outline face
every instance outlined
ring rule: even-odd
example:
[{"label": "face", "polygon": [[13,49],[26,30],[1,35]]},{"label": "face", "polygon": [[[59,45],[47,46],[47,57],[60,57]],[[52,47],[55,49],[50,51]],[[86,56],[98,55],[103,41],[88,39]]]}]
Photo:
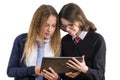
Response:
[{"label": "face", "polygon": [[79,29],[77,21],[76,23],[72,23],[63,18],[61,18],[61,21],[62,25],[60,26],[62,30],[66,31],[67,32],[72,36],[77,35],[80,33],[80,29]]},{"label": "face", "polygon": [[50,15],[45,25],[44,30],[44,38],[46,39],[50,39],[52,35],[53,35],[56,28],[56,17],[51,15],[51,17]]}]

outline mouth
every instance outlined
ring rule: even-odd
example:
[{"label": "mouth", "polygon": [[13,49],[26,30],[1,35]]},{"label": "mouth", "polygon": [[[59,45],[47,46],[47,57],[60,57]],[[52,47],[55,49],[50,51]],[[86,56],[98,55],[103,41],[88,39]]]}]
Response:
[{"label": "mouth", "polygon": [[49,33],[45,33],[46,36],[50,36],[52,34]]}]

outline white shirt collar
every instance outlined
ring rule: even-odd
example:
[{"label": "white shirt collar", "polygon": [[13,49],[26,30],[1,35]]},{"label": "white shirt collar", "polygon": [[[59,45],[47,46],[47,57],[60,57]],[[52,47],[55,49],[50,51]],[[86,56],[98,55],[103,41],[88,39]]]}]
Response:
[{"label": "white shirt collar", "polygon": [[51,41],[49,40],[51,39],[45,39],[44,42],[46,42],[46,43]]},{"label": "white shirt collar", "polygon": [[[79,35],[79,37],[83,40],[87,34],[89,32],[87,31],[82,31]],[[74,40],[74,38],[78,35],[76,35],[71,38]]]}]

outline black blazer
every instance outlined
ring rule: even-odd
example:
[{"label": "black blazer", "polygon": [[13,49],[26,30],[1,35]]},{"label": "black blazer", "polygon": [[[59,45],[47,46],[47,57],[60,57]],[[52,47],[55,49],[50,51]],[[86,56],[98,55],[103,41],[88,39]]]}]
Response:
[{"label": "black blazer", "polygon": [[62,80],[105,80],[105,75],[104,77],[105,69],[105,63],[106,51],[106,47],[105,42],[102,36],[99,34],[95,32],[88,32],[84,39],[82,40],[80,40],[80,41],[76,46],[73,42],[72,38],[69,34],[63,37],[62,40],[62,47],[61,56],[68,57],[76,57],[80,56],[85,55],[85,60],[86,64],[89,68],[87,73],[86,74],[82,73],[76,77],[74,78],[73,79],[68,77],[63,74],[60,76],[64,79]]}]

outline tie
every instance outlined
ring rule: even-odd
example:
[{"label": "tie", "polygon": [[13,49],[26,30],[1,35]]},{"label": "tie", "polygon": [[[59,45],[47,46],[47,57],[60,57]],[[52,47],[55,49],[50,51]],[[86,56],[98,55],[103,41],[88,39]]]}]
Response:
[{"label": "tie", "polygon": [[44,43],[41,47],[41,45],[38,45],[38,50],[37,61],[37,65],[41,65],[42,61],[43,56],[44,58],[44,53],[45,41]]},{"label": "tie", "polygon": [[75,37],[74,40],[74,44],[76,44],[80,42],[80,37]]},{"label": "tie", "polygon": [[[38,43],[38,50],[37,61],[37,65],[41,66],[42,60],[42,59],[44,56],[44,54],[45,42],[44,43],[42,46]],[[43,80],[43,77],[39,76],[35,78],[37,79],[35,80]]]}]

